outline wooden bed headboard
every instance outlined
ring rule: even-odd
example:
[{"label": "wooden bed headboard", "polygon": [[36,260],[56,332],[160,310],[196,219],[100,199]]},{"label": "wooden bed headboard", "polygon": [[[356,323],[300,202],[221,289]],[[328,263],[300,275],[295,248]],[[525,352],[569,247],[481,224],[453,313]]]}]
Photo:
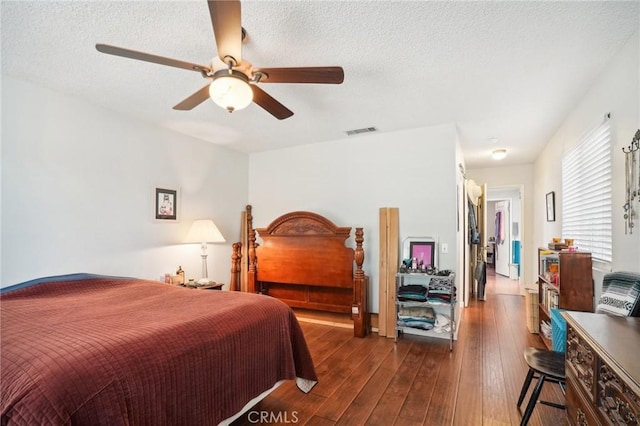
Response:
[{"label": "wooden bed headboard", "polygon": [[[246,291],[266,294],[277,298],[294,307],[341,313],[350,313],[354,322],[354,335],[361,338],[368,333],[367,306],[368,278],[362,269],[364,257],[362,228],[356,228],[355,235],[356,249],[344,246],[351,233],[351,227],[339,227],[326,218],[316,213],[300,211],[285,214],[277,218],[266,228],[254,229],[251,205],[247,207],[246,218],[247,242],[247,268]],[[241,243],[235,243],[232,258],[232,289],[238,289],[239,272],[243,269],[240,264],[243,255]],[[261,238],[262,244],[256,244],[256,237]]]}]

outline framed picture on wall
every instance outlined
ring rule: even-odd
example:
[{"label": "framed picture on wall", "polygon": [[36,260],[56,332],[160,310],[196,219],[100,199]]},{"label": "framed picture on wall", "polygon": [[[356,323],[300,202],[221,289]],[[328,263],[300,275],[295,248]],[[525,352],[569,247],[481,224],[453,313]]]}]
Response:
[{"label": "framed picture on wall", "polygon": [[177,220],[178,200],[178,189],[172,189],[156,187],[155,190],[155,220],[164,220],[175,221]]},{"label": "framed picture on wall", "polygon": [[546,194],[546,208],[547,222],[551,222],[555,221],[555,193],[556,192],[552,191]]}]

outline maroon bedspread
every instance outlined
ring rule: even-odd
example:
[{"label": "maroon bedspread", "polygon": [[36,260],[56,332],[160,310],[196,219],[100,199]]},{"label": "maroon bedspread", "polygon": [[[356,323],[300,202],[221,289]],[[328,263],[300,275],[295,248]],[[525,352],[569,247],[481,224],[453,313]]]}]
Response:
[{"label": "maroon bedspread", "polygon": [[0,380],[2,424],[51,425],[200,425],[215,424],[239,411],[247,401],[273,386],[278,380],[300,378],[317,381],[311,357],[299,325],[292,312],[284,303],[266,296],[234,292],[187,289],[150,281],[112,278],[93,278],[88,280],[45,283],[0,295],[1,347]]}]

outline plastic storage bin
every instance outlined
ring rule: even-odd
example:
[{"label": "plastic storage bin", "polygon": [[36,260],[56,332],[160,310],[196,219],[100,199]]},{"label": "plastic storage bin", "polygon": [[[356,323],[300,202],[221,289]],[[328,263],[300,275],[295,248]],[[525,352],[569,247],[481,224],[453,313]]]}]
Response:
[{"label": "plastic storage bin", "polygon": [[562,309],[551,309],[552,340],[553,351],[565,353],[566,339],[566,322],[561,315]]}]

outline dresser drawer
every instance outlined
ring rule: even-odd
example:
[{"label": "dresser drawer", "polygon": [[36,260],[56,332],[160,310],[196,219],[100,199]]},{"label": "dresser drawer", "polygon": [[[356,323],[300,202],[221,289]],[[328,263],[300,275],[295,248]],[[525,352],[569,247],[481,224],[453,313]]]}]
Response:
[{"label": "dresser drawer", "polygon": [[596,414],[593,410],[591,403],[585,399],[584,394],[581,390],[581,386],[571,372],[567,372],[566,383],[567,384],[566,393],[567,419],[572,426],[584,426],[601,425]]},{"label": "dresser drawer", "polygon": [[595,403],[595,386],[598,363],[597,355],[590,346],[580,336],[572,326],[567,326],[566,362],[567,373],[571,372],[579,385],[582,389],[585,396],[589,399],[591,403]]},{"label": "dresser drawer", "polygon": [[597,385],[597,397],[596,406],[603,419],[614,425],[631,425],[635,426],[640,425],[640,397],[632,392],[629,388],[608,365],[604,364],[600,367]]},{"label": "dresser drawer", "polygon": [[640,353],[640,318],[613,316],[583,312],[562,312],[567,322],[567,352],[565,360],[567,384],[566,402],[568,419],[572,425],[597,424],[616,426],[627,425],[640,426],[640,362],[638,357]]}]

